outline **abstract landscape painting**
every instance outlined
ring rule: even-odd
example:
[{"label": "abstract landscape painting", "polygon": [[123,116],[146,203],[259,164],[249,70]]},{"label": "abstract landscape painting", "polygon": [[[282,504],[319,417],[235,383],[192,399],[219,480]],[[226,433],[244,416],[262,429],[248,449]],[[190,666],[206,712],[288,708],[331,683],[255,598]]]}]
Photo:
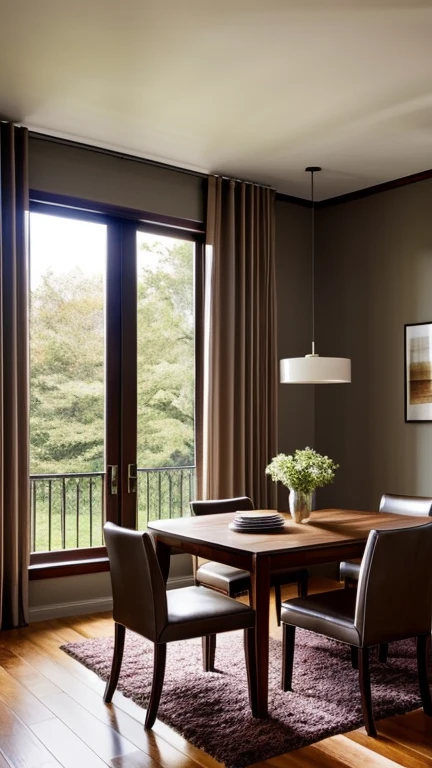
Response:
[{"label": "abstract landscape painting", "polygon": [[432,323],[418,323],[405,326],[405,415],[406,421],[432,421]]}]

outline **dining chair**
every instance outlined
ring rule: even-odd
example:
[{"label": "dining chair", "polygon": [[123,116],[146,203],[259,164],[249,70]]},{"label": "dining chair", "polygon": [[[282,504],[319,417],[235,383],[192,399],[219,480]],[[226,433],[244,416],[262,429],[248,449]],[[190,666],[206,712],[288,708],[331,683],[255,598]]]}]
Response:
[{"label": "dining chair", "polygon": [[111,703],[120,674],[127,628],[154,643],[153,679],[145,721],[145,729],[151,729],[156,719],[164,679],[167,643],[224,632],[243,629],[250,705],[254,716],[257,710],[256,654],[255,647],[255,611],[248,606],[204,587],[191,586],[167,591],[157,558],[152,537],[147,532],[139,532],[120,527],[112,523],[105,523],[104,532],[109,561],[113,596],[113,617],[115,624],[115,641],[111,672],[104,694],[104,702]]},{"label": "dining chair", "polygon": [[432,569],[430,565],[432,554],[432,521],[418,527],[370,531],[361,566],[357,589],[338,590],[293,599],[282,604],[283,654],[282,687],[284,691],[292,690],[292,677],[296,626],[306,629],[349,645],[357,653],[362,711],[368,736],[377,736],[373,715],[369,663],[370,646],[413,637],[417,638],[417,656],[419,687],[425,715],[432,716],[432,703],[427,676],[431,637]]},{"label": "dining chair", "polygon": [[[246,593],[250,596],[250,572],[212,561],[205,562],[199,566],[195,560],[195,579],[197,583],[218,591],[231,597],[237,597]],[[308,587],[309,571],[305,568],[289,568],[271,574],[271,584],[275,592],[275,607],[278,626],[280,625],[281,585],[297,583],[298,596],[307,595]],[[254,511],[254,504],[250,498],[246,496],[228,499],[190,502],[191,511],[195,515],[205,515],[241,511]]]},{"label": "dining chair", "polygon": [[[422,516],[432,516],[432,498],[426,497],[420,497],[390,494],[383,494],[380,502],[379,511],[403,515]],[[361,560],[345,561],[340,563],[339,570],[339,575],[340,581],[343,581],[346,588],[357,585],[360,571]]]}]

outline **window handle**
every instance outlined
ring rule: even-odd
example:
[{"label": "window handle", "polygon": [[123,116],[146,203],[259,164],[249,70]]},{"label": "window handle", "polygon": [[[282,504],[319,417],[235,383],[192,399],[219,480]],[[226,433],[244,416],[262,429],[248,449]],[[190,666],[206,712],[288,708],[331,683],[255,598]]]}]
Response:
[{"label": "window handle", "polygon": [[108,493],[111,495],[118,495],[118,465],[107,465],[108,479]]},{"label": "window handle", "polygon": [[137,464],[128,464],[128,493],[133,494],[137,493]]}]

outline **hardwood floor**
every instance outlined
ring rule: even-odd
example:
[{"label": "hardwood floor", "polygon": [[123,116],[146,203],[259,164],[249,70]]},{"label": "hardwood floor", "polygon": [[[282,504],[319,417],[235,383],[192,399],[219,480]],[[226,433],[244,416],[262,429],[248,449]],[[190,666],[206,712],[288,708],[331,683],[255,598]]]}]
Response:
[{"label": "hardwood floor", "polygon": [[[107,765],[113,768],[215,768],[220,764],[157,720],[152,733],[143,730],[144,711],[119,693],[115,693],[112,707],[102,702],[104,683],[95,675],[58,648],[65,642],[113,634],[111,615],[105,613],[40,622],[22,630],[0,633],[0,768],[102,768]],[[432,767],[432,721],[419,711],[378,722],[378,739],[369,739],[363,729],[327,739],[319,743],[258,764],[253,768],[355,768],[359,766],[385,768],[400,766],[411,768]],[[334,582],[312,580],[311,589],[317,591],[334,587]],[[280,637],[280,629],[276,626],[273,605],[271,611],[271,634]],[[284,598],[295,595],[293,586],[282,589]]]}]

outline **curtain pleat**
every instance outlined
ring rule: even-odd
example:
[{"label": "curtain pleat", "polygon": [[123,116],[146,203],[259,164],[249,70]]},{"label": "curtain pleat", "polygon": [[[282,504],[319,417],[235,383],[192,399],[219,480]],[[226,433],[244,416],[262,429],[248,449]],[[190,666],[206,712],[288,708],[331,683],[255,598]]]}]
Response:
[{"label": "curtain pleat", "polygon": [[29,507],[29,423],[28,268],[28,220],[29,204],[28,181],[28,131],[8,123],[0,123],[0,200],[1,218],[0,241],[0,630],[26,625],[28,617]]},{"label": "curtain pleat", "polygon": [[274,190],[218,177],[210,177],[208,191],[207,230],[205,274],[206,278],[203,344],[204,371],[203,378],[203,445],[200,495],[204,498],[225,498],[240,495],[251,496],[257,508],[274,508],[277,502],[276,487],[265,474],[265,468],[277,451],[277,378],[276,299],[274,237]]}]

